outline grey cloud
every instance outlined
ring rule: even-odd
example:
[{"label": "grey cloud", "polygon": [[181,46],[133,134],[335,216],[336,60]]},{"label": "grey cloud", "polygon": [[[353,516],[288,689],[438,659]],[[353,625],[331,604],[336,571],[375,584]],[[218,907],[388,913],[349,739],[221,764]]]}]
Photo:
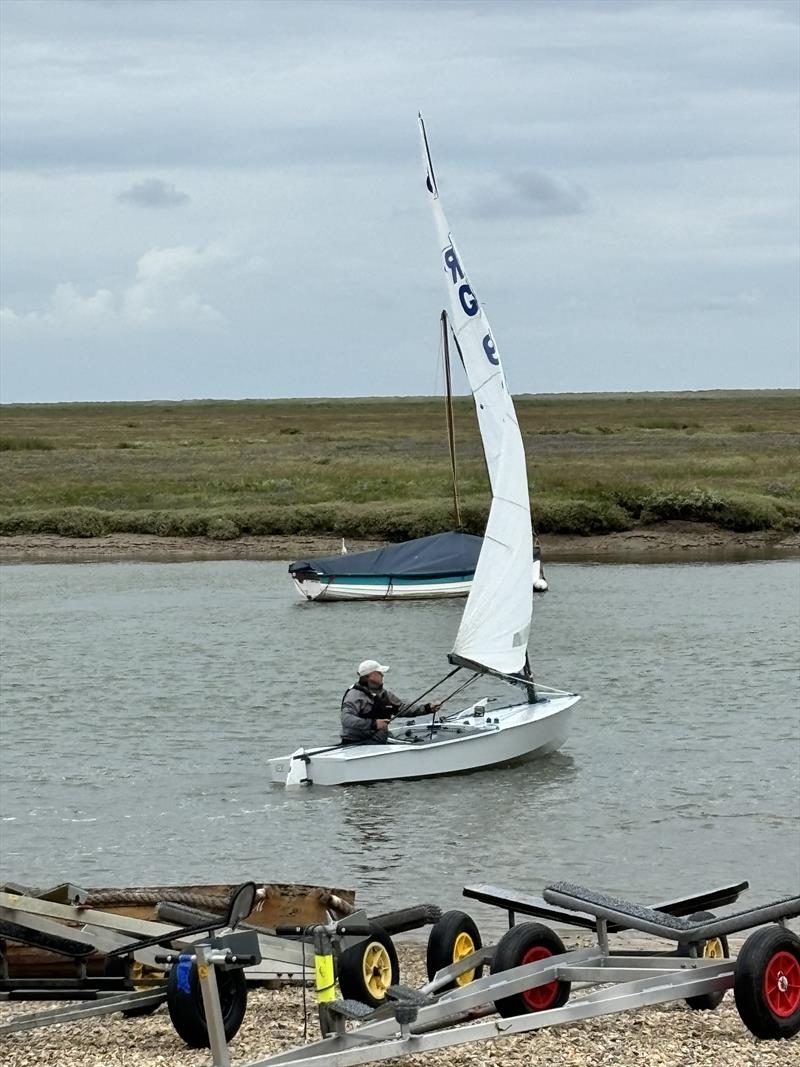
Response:
[{"label": "grey cloud", "polygon": [[589,196],[580,185],[572,186],[537,170],[527,170],[501,175],[496,186],[482,188],[472,195],[470,206],[475,215],[490,218],[528,216],[559,216],[579,214],[588,210]]},{"label": "grey cloud", "polygon": [[[407,144],[398,136],[397,115],[426,111],[437,148],[459,168],[490,152],[497,172],[511,171],[519,144],[529,145],[530,160],[554,169],[631,159],[724,158],[786,151],[786,125],[794,121],[797,66],[796,35],[786,32],[782,4],[682,4],[680,18],[669,3],[468,4],[307,2],[303,4],[205,3],[48,3],[7,1],[0,8],[4,24],[3,166],[7,169],[172,168],[186,166],[251,168],[359,163],[369,167],[399,165],[416,153],[412,122]],[[432,32],[423,36],[409,31],[409,12],[425,8]],[[441,37],[447,34],[448,99],[441,92]],[[207,70],[217,70],[227,89],[215,94]],[[469,122],[455,104],[470,100]]]},{"label": "grey cloud", "polygon": [[[115,398],[150,395],[271,395],[429,392],[434,383],[431,332],[443,295],[422,176],[415,115],[423,110],[447,215],[493,324],[515,388],[537,391],[765,385],[796,381],[798,334],[797,177],[798,3],[767,0],[492,0],[243,0],[0,0],[4,302],[9,308],[7,399],[61,398]],[[242,259],[213,261],[177,278],[175,258],[145,259],[145,281],[133,269],[147,250],[203,249],[216,240],[241,250]],[[192,324],[210,308],[236,359],[219,360],[219,331],[205,338]],[[74,342],[70,364],[52,336],[67,322]],[[130,318],[149,321],[147,347]],[[111,347],[118,355],[112,376],[105,369]],[[169,205],[190,190],[190,208]],[[346,343],[348,360],[329,358]],[[97,379],[82,368],[93,358]],[[246,269],[257,255],[264,268]]]},{"label": "grey cloud", "polygon": [[135,183],[129,188],[119,193],[117,197],[118,201],[127,202],[149,208],[166,208],[187,204],[191,199],[188,194],[179,190],[175,185],[156,178],[148,178]]}]

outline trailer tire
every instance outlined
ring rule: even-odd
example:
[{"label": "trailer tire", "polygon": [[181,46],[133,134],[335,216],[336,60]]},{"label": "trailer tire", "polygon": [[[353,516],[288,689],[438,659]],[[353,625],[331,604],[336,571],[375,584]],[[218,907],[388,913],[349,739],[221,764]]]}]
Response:
[{"label": "trailer tire", "polygon": [[[455,963],[481,948],[482,942],[478,928],[472,917],[463,911],[453,910],[447,912],[432,926],[427,943],[426,963],[428,979],[432,980],[438,971]],[[438,992],[450,990],[466,985],[481,976],[483,968],[479,966],[458,976]]]},{"label": "trailer tire", "polygon": [[[731,957],[727,937],[723,936],[702,941],[697,943],[698,957],[703,958],[721,959]],[[725,995],[725,990],[684,998],[687,1005],[694,1010],[714,1010],[719,1006]],[[689,916],[690,921],[710,921],[717,917],[713,913],[702,911]],[[690,944],[683,943],[678,946],[677,955],[681,957],[690,957]]]},{"label": "trailer tire", "polygon": [[[555,932],[547,926],[537,923],[522,923],[514,926],[503,935],[496,948],[491,968],[492,974],[561,954],[566,951],[564,944]],[[555,980],[547,984],[495,1001],[495,1008],[502,1017],[511,1017],[561,1007],[569,998],[571,982],[562,980]]]},{"label": "trailer tire", "polygon": [[737,958],[734,987],[735,1003],[740,1016],[746,1027],[759,1039],[789,1039],[800,1031],[800,937],[779,925],[774,924],[752,933],[745,942]]},{"label": "trailer tire", "polygon": [[[188,1046],[195,1048],[211,1047],[196,959],[182,956],[170,969],[167,984],[167,1002],[169,1014],[175,1030]],[[247,989],[244,971],[239,968],[231,970],[215,970],[226,1040],[231,1041],[238,1031],[245,1016],[247,1000]]]},{"label": "trailer tire", "polygon": [[133,1008],[123,1009],[121,1013],[125,1018],[134,1018],[145,1017],[153,1014],[163,1005],[163,1001]]},{"label": "trailer tire", "polygon": [[341,994],[344,999],[352,999],[377,1008],[383,1004],[387,988],[399,982],[399,963],[396,950],[389,934],[379,926],[373,924],[371,935],[343,951],[339,957],[337,973]]}]

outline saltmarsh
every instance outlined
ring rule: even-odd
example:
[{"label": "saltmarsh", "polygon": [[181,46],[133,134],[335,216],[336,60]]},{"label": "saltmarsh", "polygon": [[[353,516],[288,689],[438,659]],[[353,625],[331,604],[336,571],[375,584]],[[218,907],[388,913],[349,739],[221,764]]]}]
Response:
[{"label": "saltmarsh", "polygon": [[[115,531],[234,538],[242,534],[327,534],[400,540],[454,527],[443,401],[435,398],[357,399],[3,405],[0,444],[0,534],[45,533],[91,536]],[[527,453],[534,524],[541,533],[593,533],[625,529],[670,518],[708,522],[733,530],[788,529],[800,527],[799,391],[780,391],[519,396],[515,401]],[[488,485],[471,398],[456,398],[455,415],[462,522],[467,531],[482,532],[488,506]]]}]

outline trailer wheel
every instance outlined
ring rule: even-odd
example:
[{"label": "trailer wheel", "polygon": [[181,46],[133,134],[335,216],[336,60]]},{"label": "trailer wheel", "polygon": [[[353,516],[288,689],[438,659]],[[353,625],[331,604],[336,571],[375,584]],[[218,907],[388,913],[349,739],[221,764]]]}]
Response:
[{"label": "trailer wheel", "polygon": [[396,950],[389,934],[380,927],[373,925],[371,935],[342,952],[338,960],[338,979],[342,998],[356,1000],[373,1007],[378,1007],[383,1003],[388,987],[399,982],[399,963]]},{"label": "trailer wheel", "polygon": [[[180,958],[170,969],[167,985],[167,1002],[170,1018],[177,1033],[190,1047],[199,1048],[210,1047],[210,1040],[202,997],[197,961],[187,955]],[[238,1031],[244,1018],[247,1001],[247,988],[243,969],[225,970],[216,969],[216,978],[226,1040],[230,1041]]]},{"label": "trailer wheel", "polygon": [[800,937],[776,924],[756,931],[749,936],[738,955],[735,975],[734,994],[737,1010],[747,1028],[757,1037],[763,1039],[789,1038],[800,1032]]},{"label": "trailer wheel", "polygon": [[[478,927],[472,918],[465,912],[454,910],[445,913],[431,928],[427,946],[426,962],[428,979],[432,980],[438,971],[463,959],[482,947],[482,943]],[[462,973],[440,991],[449,990],[466,985],[482,975],[482,965]]]},{"label": "trailer wheel", "polygon": [[[491,968],[492,974],[561,954],[566,951],[564,944],[555,932],[545,925],[537,923],[522,923],[514,926],[503,935],[496,948]],[[555,980],[548,983],[496,1001],[495,1008],[502,1017],[509,1017],[557,1008],[566,1003],[570,993],[571,982],[562,980]]]},{"label": "trailer wheel", "polygon": [[[698,958],[722,959],[731,957],[727,937],[723,936],[705,940],[697,943],[697,954]],[[687,1005],[694,1010],[714,1010],[718,1007],[725,995],[725,990],[693,996],[686,998]],[[711,912],[697,912],[688,917],[692,921],[709,921],[717,917]],[[690,957],[690,945],[683,943],[678,946],[677,955],[681,957]]]}]

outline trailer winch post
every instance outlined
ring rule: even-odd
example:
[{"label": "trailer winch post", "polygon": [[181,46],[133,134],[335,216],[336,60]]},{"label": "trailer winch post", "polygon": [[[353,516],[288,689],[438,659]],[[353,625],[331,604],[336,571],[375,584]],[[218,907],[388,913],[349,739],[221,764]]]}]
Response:
[{"label": "trailer winch post", "polygon": [[209,1038],[210,1048],[214,1067],[230,1067],[230,1056],[225,1031],[216,976],[215,963],[227,961],[228,953],[220,951],[207,944],[197,944],[195,948],[197,968]]}]

